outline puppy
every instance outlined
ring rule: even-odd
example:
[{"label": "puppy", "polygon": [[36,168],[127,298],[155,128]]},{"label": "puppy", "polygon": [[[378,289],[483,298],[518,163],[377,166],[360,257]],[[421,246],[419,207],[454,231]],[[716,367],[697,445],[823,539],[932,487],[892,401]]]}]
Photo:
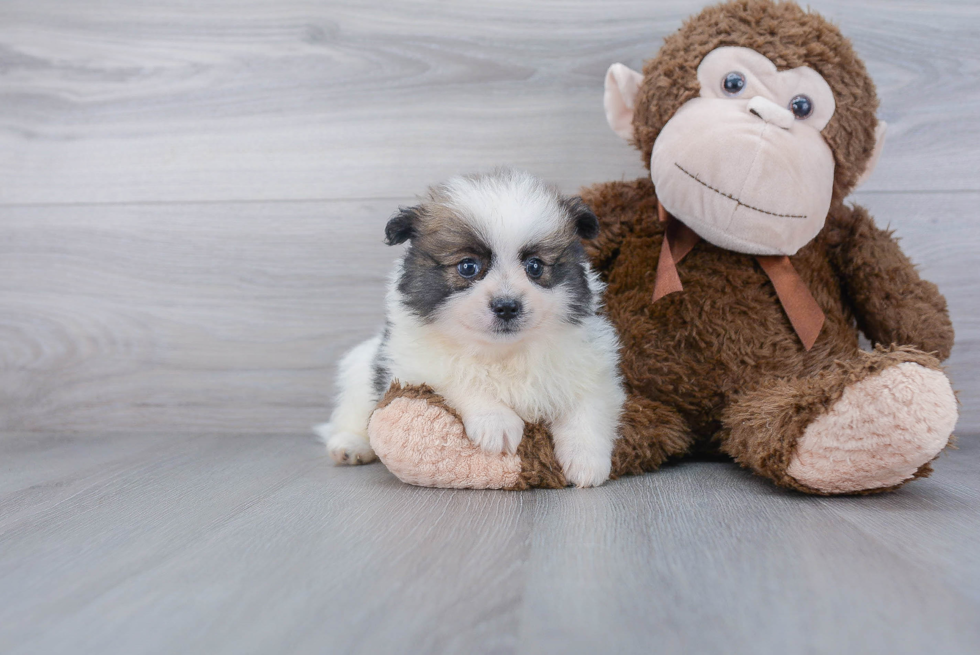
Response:
[{"label": "puppy", "polygon": [[608,479],[624,394],[618,368],[618,338],[609,321],[598,313],[603,285],[587,263],[581,241],[598,235],[598,219],[578,198],[567,198],[523,171],[497,170],[489,174],[457,177],[432,188],[419,205],[399,210],[386,225],[386,244],[411,243],[396,265],[386,297],[386,325],[382,334],[359,345],[343,358],[339,368],[339,396],[329,424],[317,427],[332,457],[340,464],[363,464],[375,458],[366,434],[369,417],[393,379],[406,384],[428,384],[460,413],[467,436],[486,451],[514,453],[523,436],[525,422],[546,421],[551,428],[556,456],[569,482],[581,487],[598,486]]}]

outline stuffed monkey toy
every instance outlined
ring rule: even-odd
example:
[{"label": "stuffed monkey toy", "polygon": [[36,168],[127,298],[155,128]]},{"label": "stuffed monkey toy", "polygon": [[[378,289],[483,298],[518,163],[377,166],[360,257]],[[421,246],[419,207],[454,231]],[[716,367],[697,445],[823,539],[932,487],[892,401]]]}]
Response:
[{"label": "stuffed monkey toy", "polygon": [[[934,284],[922,280],[889,231],[879,229],[863,207],[844,205],[845,196],[871,173],[880,152],[886,125],[876,119],[876,89],[848,40],[830,22],[791,3],[739,0],[704,9],[669,37],[641,74],[615,63],[606,75],[605,110],[612,129],[639,149],[651,176],[634,181],[596,184],[581,195],[600,219],[600,236],[586,245],[592,263],[607,284],[606,311],[622,336],[622,372],[628,396],[613,457],[612,478],[655,470],[666,461],[697,452],[721,453],[780,486],[815,494],[871,493],[894,489],[931,471],[930,462],[948,445],[957,417],[956,399],[939,363],[949,356],[954,337],[945,301]],[[425,387],[402,387],[395,383],[379,404],[368,427],[372,447],[392,472],[405,482],[428,486],[518,489],[566,485],[545,425],[528,425],[516,455],[486,453],[470,443],[453,408]],[[858,347],[859,329],[874,344],[871,353]]]}]

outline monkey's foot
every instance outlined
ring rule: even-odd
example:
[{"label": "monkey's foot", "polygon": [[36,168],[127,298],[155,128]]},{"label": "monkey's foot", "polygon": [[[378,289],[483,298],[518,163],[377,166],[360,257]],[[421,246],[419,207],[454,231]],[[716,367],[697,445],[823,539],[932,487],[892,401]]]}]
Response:
[{"label": "monkey's foot", "polygon": [[433,487],[487,489],[513,488],[518,486],[521,473],[521,460],[517,455],[486,452],[466,437],[463,425],[455,413],[443,404],[440,397],[426,389],[408,388],[403,395],[397,395],[387,403],[386,398],[372,416],[368,428],[370,443],[374,451],[389,470],[402,481],[410,484]]},{"label": "monkey's foot", "polygon": [[829,410],[811,423],[798,440],[787,473],[802,484],[824,493],[839,494],[894,487],[916,476],[948,443],[957,419],[956,401],[948,379],[942,372],[909,361],[886,369],[849,386]]}]

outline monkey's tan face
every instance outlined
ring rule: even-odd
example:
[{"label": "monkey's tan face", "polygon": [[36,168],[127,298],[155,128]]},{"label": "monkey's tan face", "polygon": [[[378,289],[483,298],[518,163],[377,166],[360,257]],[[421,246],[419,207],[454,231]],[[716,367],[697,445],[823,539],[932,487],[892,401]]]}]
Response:
[{"label": "monkey's tan face", "polygon": [[653,147],[650,173],[663,206],[708,242],[729,249],[755,255],[791,255],[815,237],[824,225],[832,197],[835,164],[833,154],[820,132],[835,112],[834,96],[828,84],[815,70],[804,67],[778,72],[773,62],[749,48],[723,47],[708,53],[698,68],[701,96],[689,101],[665,124]]}]

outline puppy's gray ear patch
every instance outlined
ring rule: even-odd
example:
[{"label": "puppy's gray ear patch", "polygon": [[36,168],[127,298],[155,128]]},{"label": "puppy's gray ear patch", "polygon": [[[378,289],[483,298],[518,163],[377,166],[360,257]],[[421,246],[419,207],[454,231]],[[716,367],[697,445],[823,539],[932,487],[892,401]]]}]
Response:
[{"label": "puppy's gray ear patch", "polygon": [[599,222],[596,216],[580,197],[574,197],[568,199],[565,204],[574,223],[576,232],[580,237],[587,240],[596,238],[599,233]]},{"label": "puppy's gray ear patch", "polygon": [[421,211],[420,207],[417,206],[413,207],[401,207],[389,220],[385,229],[385,243],[388,245],[397,245],[403,243],[417,235],[417,225]]}]

